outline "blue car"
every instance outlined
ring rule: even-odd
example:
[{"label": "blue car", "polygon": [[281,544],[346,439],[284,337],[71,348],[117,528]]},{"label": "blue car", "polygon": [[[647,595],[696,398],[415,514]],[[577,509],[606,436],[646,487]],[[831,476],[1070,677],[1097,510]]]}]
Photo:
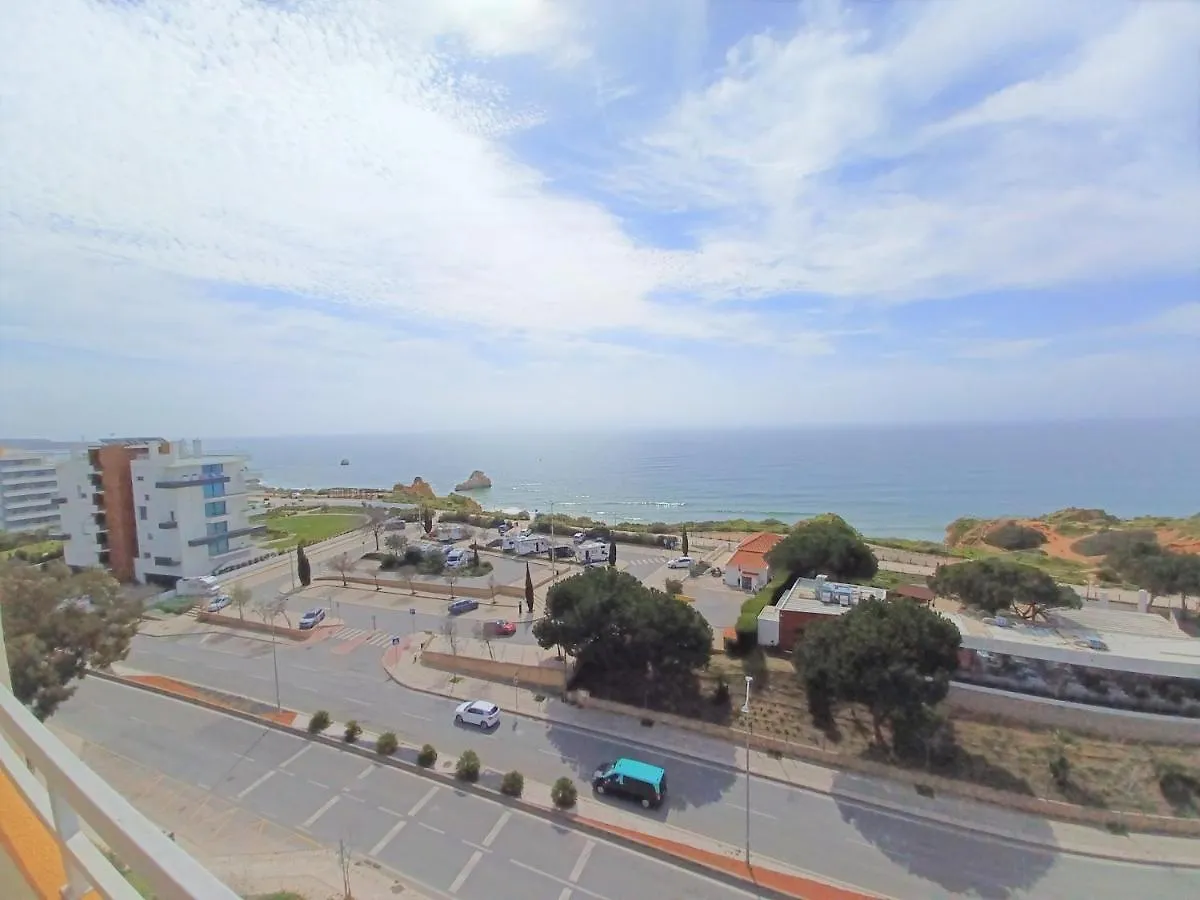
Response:
[{"label": "blue car", "polygon": [[457,615],[478,609],[479,605],[478,600],[471,598],[460,598],[453,601],[449,604],[448,611],[450,615]]}]

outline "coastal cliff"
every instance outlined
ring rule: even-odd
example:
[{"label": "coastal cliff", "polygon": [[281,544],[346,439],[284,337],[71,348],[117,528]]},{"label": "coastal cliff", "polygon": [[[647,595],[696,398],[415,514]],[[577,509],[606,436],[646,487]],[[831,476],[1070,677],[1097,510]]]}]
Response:
[{"label": "coastal cliff", "polygon": [[431,486],[419,476],[413,479],[411,486],[400,483],[393,484],[392,492],[397,498],[411,502],[419,502],[425,500],[435,500],[436,496]]},{"label": "coastal cliff", "polygon": [[457,492],[475,490],[487,489],[492,487],[492,480],[483,472],[479,470],[474,470],[466,480],[457,484],[454,489]]}]

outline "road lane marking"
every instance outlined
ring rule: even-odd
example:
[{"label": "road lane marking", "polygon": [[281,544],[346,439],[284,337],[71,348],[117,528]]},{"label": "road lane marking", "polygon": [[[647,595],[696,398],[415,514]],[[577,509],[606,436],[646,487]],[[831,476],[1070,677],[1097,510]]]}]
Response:
[{"label": "road lane marking", "polygon": [[134,715],[129,715],[128,717],[130,720],[142,725],[149,726],[150,723],[146,720]]},{"label": "road lane marking", "polygon": [[568,878],[571,883],[577,883],[583,872],[584,868],[596,846],[596,842],[592,840],[588,840],[580,854]]},{"label": "road lane marking", "polygon": [[512,817],[512,811],[505,811],[489,832],[482,842],[482,847],[489,848],[499,834],[502,829]]},{"label": "road lane marking", "polygon": [[289,765],[297,760],[301,756],[310,750],[315,745],[307,742],[302,748],[280,764],[279,769],[286,769]]},{"label": "road lane marking", "polygon": [[[773,815],[761,812],[752,808],[750,810],[751,815],[759,816],[768,819],[777,820],[777,817]],[[743,812],[746,812],[746,807],[743,805],[728,801],[724,801],[724,805],[737,809]]]},{"label": "road lane marking", "polygon": [[543,748],[538,748],[538,752],[561,760],[563,755],[558,751],[551,750],[547,750]]},{"label": "road lane marking", "polygon": [[352,703],[360,706],[367,707],[371,705],[370,702],[361,700],[354,698],[349,697],[345,697],[346,702]]},{"label": "road lane marking", "polygon": [[441,835],[445,835],[447,833],[445,831],[434,826],[429,825],[423,822],[417,822],[416,824],[430,831]]},{"label": "road lane marking", "polygon": [[407,824],[406,820],[400,818],[385,834],[368,852],[368,856],[374,857],[378,855],[387,845],[392,839],[396,837],[399,833]]},{"label": "road lane marking", "polygon": [[325,790],[329,790],[332,788],[328,785],[312,779],[305,779],[308,783],[320,789]]},{"label": "road lane marking", "polygon": [[425,806],[438,792],[440,786],[433,786],[421,799],[417,801],[409,811],[407,815],[408,818],[415,818]]},{"label": "road lane marking", "polygon": [[372,764],[366,767],[356,778],[356,780],[362,780],[369,776],[374,770],[375,770],[376,766]]},{"label": "road lane marking", "polygon": [[563,888],[559,896],[558,900],[571,900],[572,892],[572,888]]},{"label": "road lane marking", "polygon": [[404,814],[385,807],[381,806],[377,807],[380,811],[398,818],[404,818]]},{"label": "road lane marking", "polygon": [[403,711],[399,711],[401,715],[423,721],[431,721],[430,717],[423,716],[416,714]]},{"label": "road lane marking", "polygon": [[271,770],[261,776],[236,795],[236,799],[240,800],[246,797],[252,791],[264,783],[275,774],[275,770]]},{"label": "road lane marking", "polygon": [[307,819],[303,823],[303,827],[309,828],[340,799],[340,794],[336,794],[330,798]]},{"label": "road lane marking", "polygon": [[450,894],[456,894],[462,886],[483,857],[483,852],[476,850],[472,855],[451,884],[449,890]]},{"label": "road lane marking", "polygon": [[534,873],[561,885],[573,892],[579,892],[599,900],[611,900],[611,898],[579,885],[574,885],[557,876],[515,859],[509,859],[510,863],[518,867]]}]

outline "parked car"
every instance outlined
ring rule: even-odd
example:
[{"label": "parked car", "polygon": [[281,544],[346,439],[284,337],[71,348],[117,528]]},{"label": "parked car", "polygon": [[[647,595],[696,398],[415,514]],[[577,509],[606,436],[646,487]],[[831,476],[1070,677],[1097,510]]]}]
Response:
[{"label": "parked car", "polygon": [[614,762],[604,763],[597,767],[592,777],[592,786],[595,793],[602,795],[608,794],[633,800],[640,803],[645,808],[657,808],[664,801],[667,791],[667,782],[665,769],[628,758],[622,758]]},{"label": "parked car", "polygon": [[475,725],[482,730],[498,726],[500,719],[500,709],[495,705],[485,701],[467,701],[456,707],[455,722],[459,724]]},{"label": "parked car", "polygon": [[514,634],[516,630],[515,624],[507,620],[500,619],[489,621],[484,623],[485,632],[493,636],[510,636]]},{"label": "parked car", "polygon": [[298,627],[302,630],[312,629],[326,618],[326,612],[324,608],[317,607],[308,611],[300,618]]},{"label": "parked car", "polygon": [[229,606],[232,602],[232,598],[227,595],[219,595],[210,602],[207,607],[207,612],[217,612]]},{"label": "parked car", "polygon": [[445,564],[448,569],[460,568],[468,565],[473,558],[465,548],[455,548],[450,550],[446,553],[445,560]]},{"label": "parked car", "polygon": [[459,615],[479,608],[479,604],[478,600],[471,598],[460,598],[451,602],[448,607],[448,613],[451,615]]},{"label": "parked car", "polygon": [[574,556],[574,551],[572,547],[563,545],[560,545],[553,548],[554,550],[554,556],[558,558],[570,558]]},{"label": "parked car", "polygon": [[689,556],[682,556],[672,560],[667,563],[667,567],[670,569],[689,569],[693,564],[693,559]]},{"label": "parked car", "polygon": [[585,536],[583,532],[578,532],[573,535],[573,542],[576,544],[582,543],[585,539]]}]

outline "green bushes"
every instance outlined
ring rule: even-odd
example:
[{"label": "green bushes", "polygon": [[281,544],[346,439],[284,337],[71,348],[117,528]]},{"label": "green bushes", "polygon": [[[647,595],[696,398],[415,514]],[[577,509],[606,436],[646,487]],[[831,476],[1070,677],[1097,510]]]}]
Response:
[{"label": "green bushes", "polygon": [[380,735],[376,743],[376,752],[383,756],[391,756],[397,751],[399,744],[397,736],[394,732],[388,731]]},{"label": "green bushes", "polygon": [[455,777],[460,780],[472,783],[477,782],[482,764],[479,757],[473,750],[465,750],[458,760],[455,769]]},{"label": "green bushes", "polygon": [[311,716],[307,729],[309,734],[321,734],[331,726],[331,718],[329,713],[324,710],[319,710]]},{"label": "green bushes", "polygon": [[551,800],[558,809],[571,809],[577,804],[578,792],[575,783],[569,778],[564,776],[556,780],[551,789]]},{"label": "green bushes", "polygon": [[1074,542],[1070,548],[1075,552],[1086,557],[1099,557],[1127,551],[1137,544],[1157,544],[1157,536],[1155,532],[1147,530],[1104,530]]},{"label": "green bushes", "polygon": [[417,756],[417,764],[426,768],[432,767],[436,763],[438,756],[436,749],[430,744],[427,743],[422,747]]},{"label": "green bushes", "polygon": [[997,548],[1008,551],[1036,549],[1046,542],[1046,536],[1040,531],[1032,527],[1020,525],[1014,522],[1005,522],[988,531],[983,539],[985,543]]},{"label": "green bushes", "polygon": [[683,593],[683,583],[681,580],[674,578],[667,578],[664,585],[666,593],[670,596],[674,597]]},{"label": "green bushes", "polygon": [[345,742],[351,744],[356,743],[358,739],[361,735],[363,730],[359,723],[355,720],[351,720],[346,723],[343,736]]},{"label": "green bushes", "polygon": [[519,798],[523,792],[524,782],[523,775],[519,772],[514,770],[507,773],[503,776],[500,785],[500,792],[511,797]]},{"label": "green bushes", "polygon": [[735,627],[738,641],[737,646],[738,652],[747,653],[757,645],[757,622],[758,616],[766,606],[776,604],[791,586],[794,579],[786,573],[781,573],[774,578],[762,589],[743,603]]}]

